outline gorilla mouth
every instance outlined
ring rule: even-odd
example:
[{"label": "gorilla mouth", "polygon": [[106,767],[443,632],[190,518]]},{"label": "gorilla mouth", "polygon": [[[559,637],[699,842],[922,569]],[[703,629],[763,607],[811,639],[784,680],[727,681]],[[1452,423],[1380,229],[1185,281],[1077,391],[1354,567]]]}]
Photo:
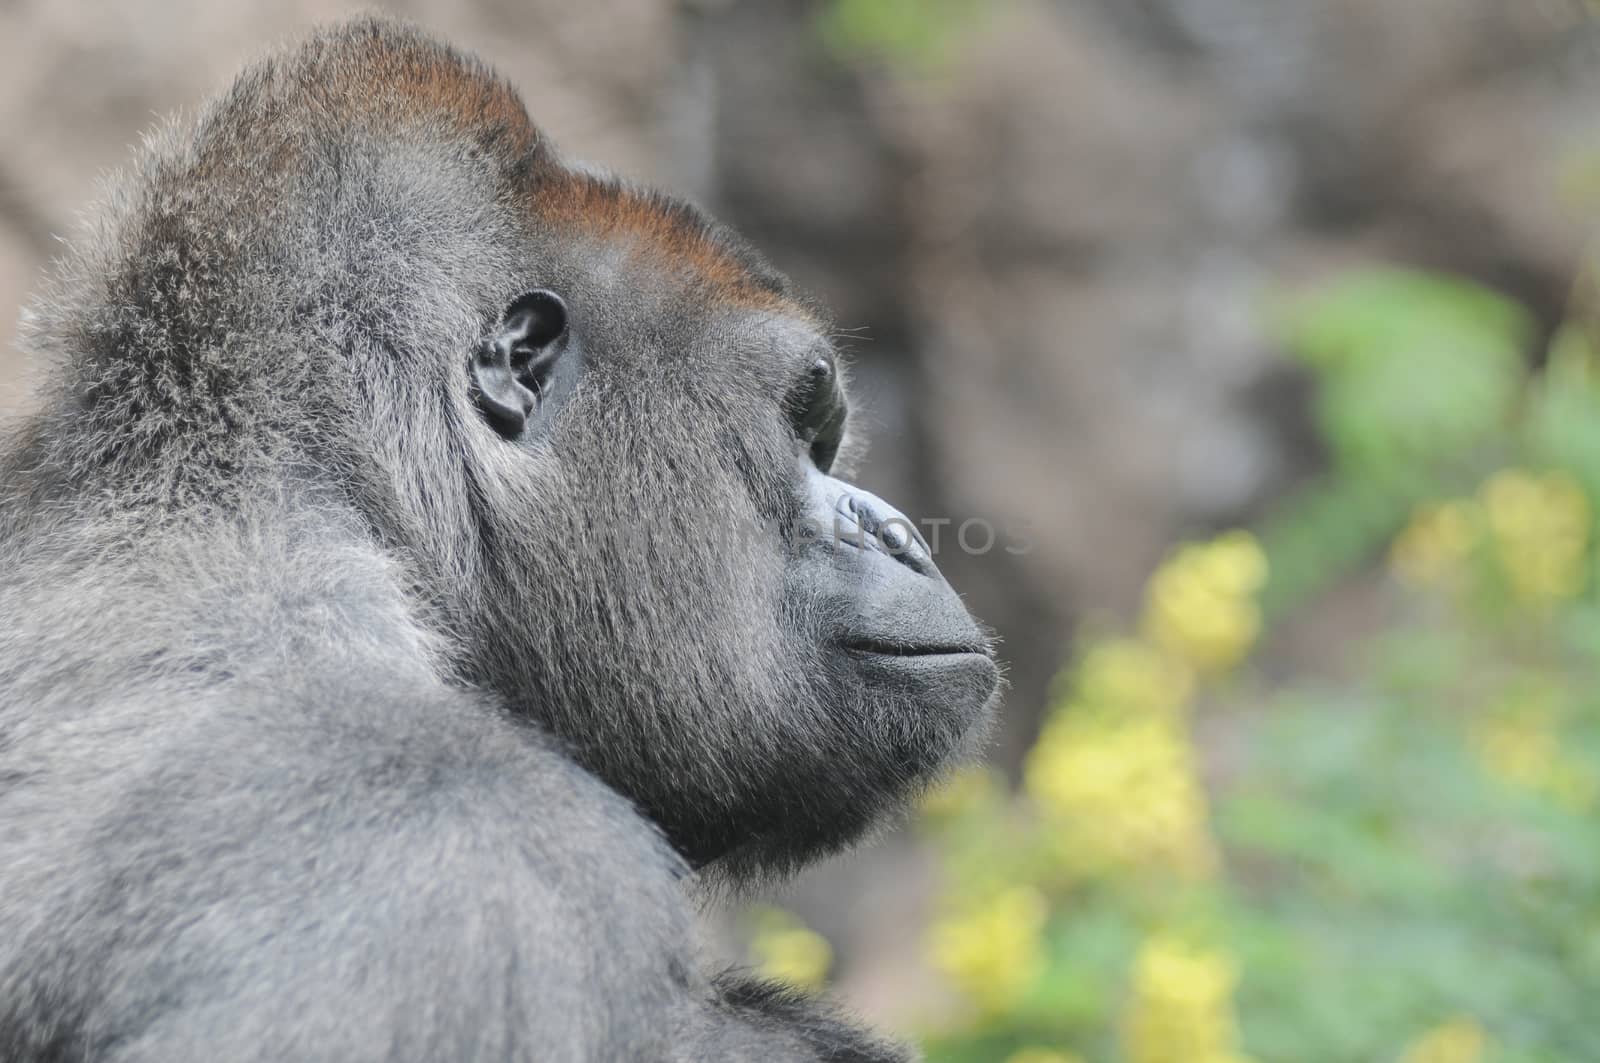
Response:
[{"label": "gorilla mouth", "polygon": [[872,637],[854,637],[844,641],[844,648],[853,653],[898,657],[922,657],[968,655],[987,655],[986,648],[980,644],[932,643],[904,642]]}]

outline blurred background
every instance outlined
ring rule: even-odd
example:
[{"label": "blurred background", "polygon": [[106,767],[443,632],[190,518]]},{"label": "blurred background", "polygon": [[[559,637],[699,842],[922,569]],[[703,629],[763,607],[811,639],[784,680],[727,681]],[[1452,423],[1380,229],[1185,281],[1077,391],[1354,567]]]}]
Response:
[{"label": "blurred background", "polygon": [[[860,481],[912,513],[946,520],[939,564],[1002,637],[1012,686],[989,761],[950,780],[900,829],[715,922],[731,956],[805,985],[828,985],[860,1011],[922,1041],[933,1063],[1600,1061],[1600,624],[1594,515],[1600,496],[1600,298],[1589,237],[1600,212],[1600,31],[1579,0],[410,0],[389,5],[494,62],[566,152],[684,193],[734,224],[838,315],[874,446]],[[347,7],[333,0],[4,1],[0,3],[0,319],[8,331],[75,213],[160,114],[197,105],[255,52]],[[30,371],[8,345],[0,355],[0,410],[27,408]]]}]

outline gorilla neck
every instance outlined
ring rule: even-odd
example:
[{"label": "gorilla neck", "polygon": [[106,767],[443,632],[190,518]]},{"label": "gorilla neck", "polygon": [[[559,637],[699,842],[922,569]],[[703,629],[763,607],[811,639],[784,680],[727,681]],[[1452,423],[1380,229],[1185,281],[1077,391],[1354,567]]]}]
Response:
[{"label": "gorilla neck", "polygon": [[[12,575],[0,585],[0,613],[21,618],[24,629],[13,634],[31,648],[24,669],[7,677],[12,692],[49,700],[61,669],[71,669],[113,691],[145,686],[190,688],[238,682],[267,683],[329,667],[438,684],[441,641],[419,622],[400,567],[375,546],[352,507],[335,503],[333,491],[305,486],[287,473],[278,484],[260,478],[208,498],[174,480],[184,505],[126,505],[127,493],[108,477],[74,485],[55,477],[48,484],[18,476],[0,504],[0,566]],[[42,494],[56,503],[45,509],[32,504]]]}]

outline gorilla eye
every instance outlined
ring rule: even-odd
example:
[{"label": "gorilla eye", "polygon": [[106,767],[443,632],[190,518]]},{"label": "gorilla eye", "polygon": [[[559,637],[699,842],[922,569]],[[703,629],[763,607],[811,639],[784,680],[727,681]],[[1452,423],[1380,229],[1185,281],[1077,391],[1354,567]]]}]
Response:
[{"label": "gorilla eye", "polygon": [[819,470],[826,472],[831,469],[842,440],[848,409],[837,366],[831,357],[819,356],[810,364],[805,378],[790,396],[788,407],[793,428]]}]

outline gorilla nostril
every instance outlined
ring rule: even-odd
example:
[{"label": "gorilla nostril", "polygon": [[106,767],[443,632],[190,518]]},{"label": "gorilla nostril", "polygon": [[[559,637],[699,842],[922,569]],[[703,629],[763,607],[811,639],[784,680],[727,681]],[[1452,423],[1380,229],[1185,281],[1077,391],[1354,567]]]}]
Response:
[{"label": "gorilla nostril", "polygon": [[931,553],[909,519],[869,496],[864,497],[846,490],[835,497],[833,507],[836,514],[834,535],[838,541],[861,549],[876,550],[891,557],[915,571],[929,575],[933,569]]}]

